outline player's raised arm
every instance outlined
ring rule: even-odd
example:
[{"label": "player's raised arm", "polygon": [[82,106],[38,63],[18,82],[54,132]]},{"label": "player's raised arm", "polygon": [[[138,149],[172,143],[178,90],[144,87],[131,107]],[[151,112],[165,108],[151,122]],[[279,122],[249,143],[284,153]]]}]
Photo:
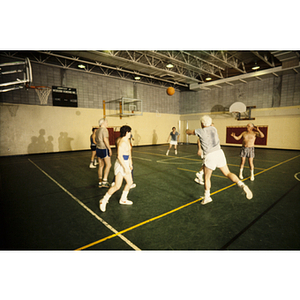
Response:
[{"label": "player's raised arm", "polygon": [[187,129],[186,132],[186,134],[191,135],[195,135],[195,130],[193,130]]}]

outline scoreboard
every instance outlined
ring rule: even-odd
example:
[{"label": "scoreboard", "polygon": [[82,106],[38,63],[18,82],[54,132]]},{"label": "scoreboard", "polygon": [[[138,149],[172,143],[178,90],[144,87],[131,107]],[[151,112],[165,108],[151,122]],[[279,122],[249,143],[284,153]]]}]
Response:
[{"label": "scoreboard", "polygon": [[57,106],[74,107],[78,107],[77,98],[77,92],[75,88],[61,87],[56,86],[52,86],[52,92],[53,106]]}]

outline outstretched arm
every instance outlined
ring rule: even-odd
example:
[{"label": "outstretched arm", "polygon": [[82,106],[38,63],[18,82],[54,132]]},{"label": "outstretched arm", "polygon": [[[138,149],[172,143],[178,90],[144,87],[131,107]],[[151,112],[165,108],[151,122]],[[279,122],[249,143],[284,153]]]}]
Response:
[{"label": "outstretched arm", "polygon": [[191,135],[195,135],[195,130],[193,130],[187,129],[186,132],[186,134]]},{"label": "outstretched arm", "polygon": [[230,134],[232,135],[231,136],[236,140],[240,140],[242,137],[244,133],[245,132],[242,133],[238,136],[236,136],[234,132]]}]

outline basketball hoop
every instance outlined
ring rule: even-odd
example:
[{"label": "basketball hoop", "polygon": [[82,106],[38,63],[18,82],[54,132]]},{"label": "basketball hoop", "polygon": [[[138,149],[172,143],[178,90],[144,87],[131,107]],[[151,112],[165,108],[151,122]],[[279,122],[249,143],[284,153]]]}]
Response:
[{"label": "basketball hoop", "polygon": [[29,88],[35,89],[36,92],[39,98],[40,102],[40,104],[44,105],[47,104],[48,98],[50,93],[52,89],[50,87],[44,86],[26,86]]}]

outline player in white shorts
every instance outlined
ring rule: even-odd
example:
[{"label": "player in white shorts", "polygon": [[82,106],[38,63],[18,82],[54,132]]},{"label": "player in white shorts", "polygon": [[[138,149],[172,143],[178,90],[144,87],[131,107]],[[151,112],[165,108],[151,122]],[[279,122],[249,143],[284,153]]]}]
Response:
[{"label": "player in white shorts", "polygon": [[166,153],[166,155],[168,155],[170,150],[173,145],[175,150],[175,155],[177,155],[177,147],[179,136],[180,136],[178,132],[177,132],[175,127],[173,127],[172,130],[169,135],[167,141],[168,143],[170,139],[170,142],[169,147]]},{"label": "player in white shorts", "polygon": [[246,195],[246,199],[252,199],[253,195],[251,191],[235,174],[231,173],[227,165],[226,159],[223,151],[220,146],[220,141],[218,135],[217,130],[212,124],[212,119],[208,116],[203,116],[201,119],[201,128],[193,130],[186,129],[186,133],[189,135],[198,135],[200,142],[202,152],[203,150],[204,162],[204,180],[205,194],[201,204],[206,204],[212,201],[212,198],[210,197],[211,179],[212,172],[217,168],[219,168],[225,176],[242,188]]},{"label": "player in white shorts", "polygon": [[132,180],[132,176],[131,172],[132,168],[131,147],[129,141],[131,134],[131,127],[125,125],[120,128],[120,138],[117,149],[118,153],[114,168],[115,178],[115,185],[110,187],[106,194],[100,201],[99,206],[101,211],[104,212],[106,211],[106,206],[110,198],[116,191],[120,189],[124,178],[126,183],[119,201],[120,204],[128,205],[132,205],[134,203],[127,199],[128,194],[131,186],[133,182]]}]

